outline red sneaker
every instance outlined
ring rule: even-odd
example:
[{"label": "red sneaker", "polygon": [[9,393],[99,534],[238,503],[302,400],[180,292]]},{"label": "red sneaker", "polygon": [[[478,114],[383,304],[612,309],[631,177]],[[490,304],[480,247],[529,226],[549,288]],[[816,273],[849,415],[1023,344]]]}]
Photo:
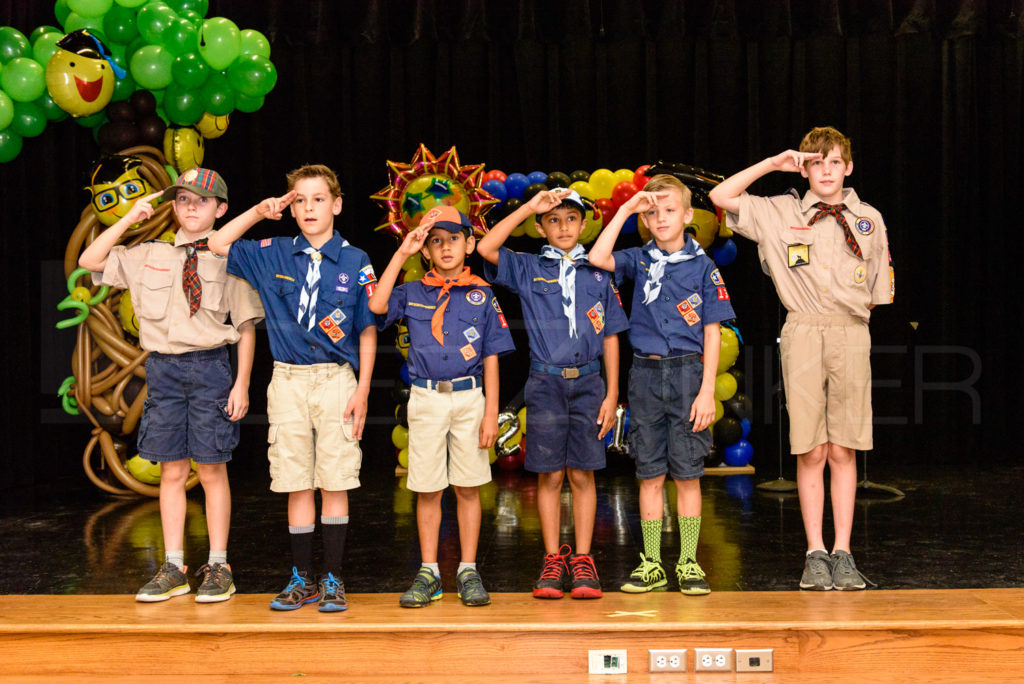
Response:
[{"label": "red sneaker", "polygon": [[545,555],[540,576],[533,590],[534,598],[557,599],[562,598],[570,583],[569,569],[566,560],[571,553],[571,548],[567,545],[562,545],[558,552]]},{"label": "red sneaker", "polygon": [[575,599],[594,599],[602,597],[602,591],[592,556],[588,554],[573,554],[569,560],[569,564],[571,575],[571,597]]}]

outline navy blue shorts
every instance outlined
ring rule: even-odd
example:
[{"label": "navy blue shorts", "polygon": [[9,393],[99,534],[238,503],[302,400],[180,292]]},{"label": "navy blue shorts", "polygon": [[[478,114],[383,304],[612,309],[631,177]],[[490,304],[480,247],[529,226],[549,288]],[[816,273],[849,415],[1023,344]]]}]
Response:
[{"label": "navy blue shorts", "polygon": [[581,470],[596,470],[606,467],[605,442],[597,437],[600,427],[596,422],[605,396],[605,385],[600,373],[596,372],[574,379],[568,379],[542,372],[531,371],[525,387],[525,399],[527,408],[526,451],[525,470],[538,473],[555,472],[569,467]]},{"label": "navy blue shorts", "polygon": [[636,461],[636,474],[639,479],[651,479],[667,474],[674,480],[692,480],[704,475],[704,458],[710,450],[712,438],[709,428],[694,434],[689,418],[691,407],[700,389],[703,377],[703,363],[698,353],[683,356],[655,359],[634,356],[628,383],[628,393],[630,409],[630,424],[628,436],[631,457]]},{"label": "navy blue shorts", "polygon": [[228,462],[239,440],[239,423],[229,421],[226,405],[232,384],[232,375],[227,347],[176,354],[150,353],[146,361],[147,385],[148,393],[139,427],[138,446],[141,457],[158,462],[167,462],[190,458],[203,465]]}]

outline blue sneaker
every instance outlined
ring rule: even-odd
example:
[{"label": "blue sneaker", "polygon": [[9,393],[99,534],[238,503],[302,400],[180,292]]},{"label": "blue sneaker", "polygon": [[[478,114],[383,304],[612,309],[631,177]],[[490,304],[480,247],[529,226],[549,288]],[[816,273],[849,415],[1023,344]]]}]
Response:
[{"label": "blue sneaker", "polygon": [[293,573],[290,581],[286,588],[274,598],[270,605],[271,609],[286,611],[295,610],[307,603],[315,601],[319,598],[317,583],[308,578],[305,573],[301,573],[293,566]]},{"label": "blue sneaker", "polygon": [[319,605],[318,610],[321,612],[338,612],[347,610],[347,601],[345,595],[343,582],[335,577],[332,573],[328,573],[319,580]]}]

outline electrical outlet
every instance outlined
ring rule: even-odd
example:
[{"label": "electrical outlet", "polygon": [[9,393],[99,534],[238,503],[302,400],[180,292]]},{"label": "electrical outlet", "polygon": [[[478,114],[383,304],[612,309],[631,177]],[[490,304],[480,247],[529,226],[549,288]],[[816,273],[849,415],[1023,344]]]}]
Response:
[{"label": "electrical outlet", "polygon": [[708,672],[733,672],[733,653],[732,649],[726,648],[697,648],[695,651],[695,663],[694,670]]},{"label": "electrical outlet", "polygon": [[623,674],[627,673],[627,650],[588,650],[589,674]]},{"label": "electrical outlet", "polygon": [[735,666],[736,672],[773,672],[773,649],[736,649],[735,654]]},{"label": "electrical outlet", "polygon": [[649,671],[653,673],[658,672],[687,672],[687,649],[649,649],[649,654],[650,660],[649,667]]}]

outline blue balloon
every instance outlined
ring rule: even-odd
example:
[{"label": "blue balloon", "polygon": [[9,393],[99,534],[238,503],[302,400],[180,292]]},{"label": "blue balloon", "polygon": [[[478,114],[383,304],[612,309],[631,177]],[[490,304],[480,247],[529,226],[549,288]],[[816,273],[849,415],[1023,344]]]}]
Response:
[{"label": "blue balloon", "polygon": [[403,363],[400,369],[400,376],[403,382],[407,385],[411,385],[411,379],[409,374],[408,363]]},{"label": "blue balloon", "polygon": [[627,404],[624,408],[623,436],[627,435],[630,427],[630,409]]},{"label": "blue balloon", "polygon": [[748,465],[752,459],[753,453],[752,445],[743,438],[736,443],[726,447],[724,450],[724,461],[728,466],[739,467]]},{"label": "blue balloon", "polygon": [[481,187],[501,202],[503,202],[507,199],[508,195],[505,185],[502,181],[495,179],[484,182]]},{"label": "blue balloon", "polygon": [[750,419],[744,418],[740,420],[742,432],[742,439],[746,439],[750,434],[751,426]]},{"label": "blue balloon", "polygon": [[606,448],[610,448],[613,440],[615,431],[614,427],[605,434],[604,441]]},{"label": "blue balloon", "polygon": [[512,198],[522,199],[525,189],[532,183],[526,176],[519,173],[514,173],[507,176],[504,184],[507,193],[507,197]]},{"label": "blue balloon", "polygon": [[632,234],[637,232],[638,228],[638,219],[637,214],[631,214],[625,221],[621,229],[621,234]]},{"label": "blue balloon", "polygon": [[724,478],[725,491],[728,495],[736,499],[745,500],[749,499],[753,493],[754,489],[753,477],[749,475],[729,475]]},{"label": "blue balloon", "polygon": [[531,184],[534,183],[545,183],[547,179],[547,174],[541,171],[535,171],[530,173],[529,173],[527,177]]},{"label": "blue balloon", "polygon": [[737,247],[735,243],[732,239],[727,239],[721,247],[712,249],[714,262],[719,266],[727,266],[737,257]]}]

